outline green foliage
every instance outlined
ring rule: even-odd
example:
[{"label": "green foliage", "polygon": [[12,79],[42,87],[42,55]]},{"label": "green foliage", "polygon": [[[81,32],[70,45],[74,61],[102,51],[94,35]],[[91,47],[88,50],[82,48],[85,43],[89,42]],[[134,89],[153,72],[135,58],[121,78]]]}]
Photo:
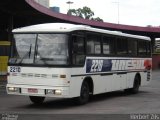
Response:
[{"label": "green foliage", "polygon": [[100,21],[104,22],[103,21],[101,18],[97,17],[98,18],[93,18],[94,14],[94,13],[89,7],[85,6],[86,7],[75,9],[71,9],[66,13],[69,15],[77,16],[81,18],[91,20]]},{"label": "green foliage", "polygon": [[93,18],[93,20],[98,21],[104,22],[102,21],[104,20],[98,17],[97,18]]}]

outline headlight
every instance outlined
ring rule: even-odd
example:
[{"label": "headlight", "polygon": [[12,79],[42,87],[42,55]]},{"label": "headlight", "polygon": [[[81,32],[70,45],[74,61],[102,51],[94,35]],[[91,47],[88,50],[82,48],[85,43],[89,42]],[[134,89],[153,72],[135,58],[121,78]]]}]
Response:
[{"label": "headlight", "polygon": [[20,93],[20,88],[14,87],[8,87],[8,92]]},{"label": "headlight", "polygon": [[54,89],[47,89],[46,92],[46,94],[53,94],[58,95],[62,95],[62,90],[58,89],[54,90],[56,89],[52,90]]},{"label": "headlight", "polygon": [[47,89],[49,90],[46,90],[46,94],[54,94],[54,90],[51,89]]},{"label": "headlight", "polygon": [[55,95],[61,95],[62,94],[62,90],[55,90]]}]

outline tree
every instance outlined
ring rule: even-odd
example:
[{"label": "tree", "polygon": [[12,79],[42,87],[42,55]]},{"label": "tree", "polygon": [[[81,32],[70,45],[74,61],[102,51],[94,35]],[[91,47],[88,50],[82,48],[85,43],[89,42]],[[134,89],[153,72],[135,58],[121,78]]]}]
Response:
[{"label": "tree", "polygon": [[97,17],[98,18],[93,18],[94,14],[94,12],[88,7],[87,6],[83,7],[81,10],[81,8],[75,9],[71,9],[66,13],[69,15],[77,16],[81,18],[91,20],[100,21],[104,22],[103,21],[101,18]]},{"label": "tree", "polygon": [[104,22],[102,21],[104,20],[98,17],[97,18],[93,18],[93,20],[98,21]]}]

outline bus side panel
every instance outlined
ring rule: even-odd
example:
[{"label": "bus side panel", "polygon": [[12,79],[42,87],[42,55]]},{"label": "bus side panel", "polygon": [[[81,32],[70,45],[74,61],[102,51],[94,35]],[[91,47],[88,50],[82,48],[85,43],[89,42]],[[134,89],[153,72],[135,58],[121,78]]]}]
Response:
[{"label": "bus side panel", "polygon": [[127,73],[127,87],[125,88],[133,88],[133,86],[135,75],[137,73],[133,72],[131,73]]},{"label": "bus side panel", "polygon": [[108,92],[114,91],[118,90],[125,89],[127,85],[126,82],[126,74],[120,75],[114,74],[112,75],[108,75],[104,76],[102,75],[92,76],[92,78],[94,82],[94,94],[96,94]]},{"label": "bus side panel", "polygon": [[113,86],[112,86],[114,91],[124,89],[126,88],[126,74],[114,74],[112,79],[114,83],[113,82]]},{"label": "bus side panel", "polygon": [[78,68],[71,68],[71,72],[70,87],[70,96],[72,97],[76,97],[80,96],[81,86],[83,81],[85,77],[86,76],[81,75],[84,74],[84,68],[80,68],[82,67]]},{"label": "bus side panel", "polygon": [[[114,91],[113,86],[114,84],[113,79],[113,75],[91,75],[93,74],[89,75],[84,75],[83,77],[84,71],[84,69],[82,68],[74,68],[71,70],[72,76],[71,74],[70,87],[70,92],[72,97],[76,97],[80,95],[80,91],[81,89],[82,83],[86,78],[90,77],[93,81],[93,94],[105,93],[106,92]],[[80,76],[77,75],[80,74]],[[77,76],[74,76],[75,75]]]},{"label": "bus side panel", "polygon": [[147,73],[148,75],[148,72],[140,72],[141,78],[141,86],[145,86],[146,85],[150,82],[147,77],[148,77]]},{"label": "bus side panel", "polygon": [[[105,91],[106,92],[113,91],[113,84],[114,86],[113,82],[114,84],[113,79],[113,75],[106,75],[108,76],[104,76],[102,79],[102,85],[104,85]],[[105,81],[105,84],[103,84],[103,81]]]},{"label": "bus side panel", "polygon": [[93,89],[94,93],[92,94],[97,94],[106,92],[108,88],[106,87],[108,86],[112,86],[110,85],[111,79],[109,79],[106,77],[107,78],[100,76],[102,75],[92,75],[91,77],[93,81],[94,85],[94,91]]},{"label": "bus side panel", "polygon": [[84,77],[71,77],[70,84],[70,97],[76,97],[80,96],[81,87],[83,80]]},{"label": "bus side panel", "polygon": [[94,84],[94,94],[96,94],[108,92],[119,90],[126,87],[126,79],[125,77],[127,76],[122,75],[124,76],[120,75],[122,76],[115,74],[111,75],[102,76],[104,75],[100,76],[102,75],[94,77],[93,76]]}]

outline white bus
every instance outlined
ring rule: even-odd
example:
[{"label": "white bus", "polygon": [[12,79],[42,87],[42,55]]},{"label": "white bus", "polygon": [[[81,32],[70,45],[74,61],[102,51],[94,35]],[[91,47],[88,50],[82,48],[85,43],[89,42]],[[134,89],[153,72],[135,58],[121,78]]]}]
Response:
[{"label": "white bus", "polygon": [[120,90],[124,90],[128,92],[137,93],[140,87],[148,84],[151,78],[151,42],[148,37],[126,34],[119,32],[94,28],[84,25],[78,25],[62,23],[45,23],[47,24],[42,24],[25,27],[13,30],[13,40],[15,44],[12,50],[12,56],[10,57],[8,69],[8,81],[6,89],[8,94],[23,95],[29,96],[31,101],[36,104],[39,104],[43,102],[45,97],[68,98],[74,98],[80,104],[84,104],[88,102],[90,95],[91,95]]}]

